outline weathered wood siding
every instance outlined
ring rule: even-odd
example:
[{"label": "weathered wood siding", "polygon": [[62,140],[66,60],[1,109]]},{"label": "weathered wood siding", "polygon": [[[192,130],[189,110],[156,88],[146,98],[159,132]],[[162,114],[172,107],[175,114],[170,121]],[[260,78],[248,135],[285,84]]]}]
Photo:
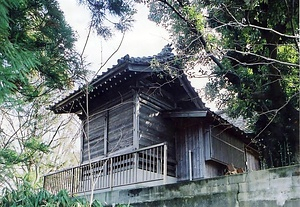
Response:
[{"label": "weathered wood siding", "polygon": [[[177,165],[177,174],[178,180],[182,180],[197,179],[204,177],[204,147],[203,128],[201,122],[196,119],[183,119],[180,124],[178,122],[178,127],[176,139]],[[192,173],[192,177],[190,177],[190,173]]]},{"label": "weathered wood siding", "polygon": [[168,142],[168,148],[174,152],[174,129],[172,121],[169,119],[163,118],[161,112],[166,110],[170,110],[171,106],[167,105],[163,102],[153,97],[146,96],[145,94],[140,94],[139,125],[139,133],[140,131],[139,146],[140,148],[164,142]]},{"label": "weathered wood siding", "polygon": [[[83,140],[82,147],[82,162],[88,161],[90,159],[94,159],[96,158],[104,155],[104,142],[105,122],[106,116],[105,118],[105,113],[101,112],[103,113],[98,113],[90,117],[90,121],[88,126],[84,120]],[[89,135],[86,134],[88,133]]]},{"label": "weathered wood siding", "polygon": [[205,164],[205,173],[204,178],[210,178],[224,175],[226,171],[226,166],[217,162],[213,161],[206,161]]},{"label": "weathered wood siding", "polygon": [[132,146],[133,142],[133,103],[126,103],[128,104],[123,104],[113,108],[108,112],[108,144],[108,153],[112,153],[125,148]]},{"label": "weathered wood siding", "polygon": [[206,146],[206,160],[212,160],[217,161],[223,164],[234,164],[235,167],[241,168],[245,168],[245,158],[244,143],[236,137],[235,137],[228,132],[228,131],[223,128],[215,126],[212,126],[210,132],[210,136],[208,140],[206,141],[208,142]]},{"label": "weathered wood siding", "polygon": [[[85,123],[84,126],[82,148],[82,162],[86,162],[90,159],[94,160],[101,157],[108,156],[112,153],[129,148],[133,143],[133,108],[134,104],[132,100],[132,94],[129,96],[123,96],[127,99],[120,99],[122,100],[114,99],[107,103],[101,105],[101,107],[95,109],[91,112],[89,124],[89,131],[87,128],[86,120],[82,123]],[[88,132],[89,136],[86,136]]]},{"label": "weathered wood siding", "polygon": [[256,153],[251,150],[246,148],[246,152],[247,166],[247,170],[252,171],[259,170],[260,168],[259,158],[257,154],[258,153]]},{"label": "weathered wood siding", "polygon": [[139,99],[139,116],[138,118],[139,122],[138,127],[139,125],[139,148],[141,148],[161,143],[166,142],[168,148],[167,152],[168,160],[168,175],[172,176],[176,176],[176,163],[175,140],[175,134],[174,123],[169,119],[163,118],[161,112],[166,110],[170,110],[172,107],[161,99],[157,99],[156,97],[152,96],[147,96],[144,94],[140,94]]}]

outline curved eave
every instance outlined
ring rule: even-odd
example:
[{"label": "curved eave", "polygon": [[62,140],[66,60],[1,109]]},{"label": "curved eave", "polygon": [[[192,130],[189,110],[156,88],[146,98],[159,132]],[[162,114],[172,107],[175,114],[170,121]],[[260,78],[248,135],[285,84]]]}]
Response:
[{"label": "curved eave", "polygon": [[[156,55],[147,57],[142,57],[132,58],[126,55],[122,58],[118,59],[117,64],[112,67],[105,72],[98,76],[90,82],[89,87],[91,91],[98,87],[106,81],[110,81],[116,77],[116,76],[121,75],[127,70],[133,72],[158,72],[162,69],[154,69],[150,67],[152,59],[156,60],[160,63],[168,62],[174,60],[174,54],[172,53],[172,49],[170,43],[163,48],[161,52]],[[72,113],[76,112],[71,108],[77,101],[79,104],[81,99],[82,101],[85,94],[84,90],[85,86],[83,86],[66,97],[60,100],[53,105],[48,108],[56,113]],[[110,87],[114,87],[111,84]],[[91,92],[89,90],[89,95]]]},{"label": "curved eave", "polygon": [[[138,74],[148,72],[152,72],[149,64],[135,64],[125,63],[114,68],[99,76],[92,81],[89,86],[88,96],[89,100],[91,100],[102,95],[103,94],[113,89],[123,83],[137,76]],[[85,87],[81,87],[81,88],[74,92],[70,95],[53,105],[50,109],[56,113],[76,113],[82,110],[84,104],[87,102],[86,97],[87,93],[86,92]]]}]

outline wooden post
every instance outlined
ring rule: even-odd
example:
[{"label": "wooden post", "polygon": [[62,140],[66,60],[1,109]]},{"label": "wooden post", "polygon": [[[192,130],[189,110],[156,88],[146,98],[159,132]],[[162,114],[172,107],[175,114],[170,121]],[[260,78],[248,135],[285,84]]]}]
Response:
[{"label": "wooden post", "polygon": [[111,161],[110,166],[111,169],[110,170],[110,190],[112,190],[113,180],[113,158],[110,158],[110,163]]},{"label": "wooden post", "polygon": [[104,120],[104,156],[107,156],[108,150],[108,130],[109,124],[108,126],[109,120],[108,121],[109,117],[109,113],[107,110]]},{"label": "wooden post", "polygon": [[165,143],[164,146],[164,166],[163,181],[165,185],[167,181],[167,160],[168,162],[167,157],[167,143]]},{"label": "wooden post", "polygon": [[134,182],[138,182],[138,167],[139,163],[138,156],[138,152],[135,152],[134,155],[134,163],[135,165],[133,174],[134,178]]},{"label": "wooden post", "polygon": [[135,149],[139,149],[139,112],[140,109],[139,96],[138,92],[134,91],[134,95],[133,100],[134,104],[133,119],[133,146]]},{"label": "wooden post", "polygon": [[191,181],[193,179],[193,175],[191,174],[193,174],[192,167],[192,152],[193,151],[189,150],[189,178],[190,176],[189,180]]},{"label": "wooden post", "polygon": [[47,189],[46,184],[47,176],[43,176],[43,189],[48,190],[46,191],[50,191],[51,190]]},{"label": "wooden post", "polygon": [[75,168],[72,168],[71,171],[71,177],[72,175],[71,184],[71,197],[75,196],[74,195],[74,183],[75,179],[74,181],[75,172],[74,174]]}]

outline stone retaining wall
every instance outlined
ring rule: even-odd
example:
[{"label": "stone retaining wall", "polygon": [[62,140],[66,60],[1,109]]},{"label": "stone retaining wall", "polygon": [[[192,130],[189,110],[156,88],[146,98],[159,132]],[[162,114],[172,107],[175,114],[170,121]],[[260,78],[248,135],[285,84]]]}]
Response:
[{"label": "stone retaining wall", "polygon": [[185,182],[160,186],[130,190],[111,191],[99,194],[95,194],[95,198],[103,201],[103,205],[114,206],[114,203],[118,203],[129,204],[135,207],[184,207],[182,206],[192,207],[270,207],[282,206],[287,207],[300,207],[300,165],[291,166],[250,172],[242,174],[218,177],[216,178]]}]

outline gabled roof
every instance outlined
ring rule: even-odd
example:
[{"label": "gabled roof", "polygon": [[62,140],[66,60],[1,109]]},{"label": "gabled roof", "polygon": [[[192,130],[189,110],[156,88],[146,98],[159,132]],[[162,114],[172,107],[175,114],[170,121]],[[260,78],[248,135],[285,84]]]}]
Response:
[{"label": "gabled roof", "polygon": [[[198,94],[192,86],[186,75],[185,75],[176,63],[176,58],[172,51],[170,45],[167,45],[161,52],[156,55],[148,57],[140,57],[134,58],[127,55],[117,61],[117,65],[114,65],[105,72],[95,77],[89,84],[89,93],[88,95],[91,100],[109,92],[119,87],[123,84],[138,77],[142,74],[162,73],[166,74],[165,69],[161,65],[167,64],[169,68],[173,68],[175,70],[182,72],[176,79],[181,87],[181,90],[189,96],[189,100],[196,106],[192,109],[177,111],[165,112],[163,116],[173,118],[207,118],[213,122],[221,123],[227,126],[237,133],[246,136],[243,130],[238,126],[233,125],[233,121],[228,121],[217,113],[211,111],[207,108],[205,106]],[[86,86],[84,86],[76,90],[50,107],[50,109],[56,113],[73,113],[77,111],[81,108],[81,103],[85,104],[86,94],[85,90]],[[161,63],[157,67],[153,67],[152,63]],[[173,93],[178,93],[178,90]]]},{"label": "gabled roof", "polygon": [[[168,65],[169,68],[172,68],[177,70],[180,69],[178,65],[176,65],[176,58],[172,51],[171,45],[166,45],[161,52],[156,55],[147,57],[131,57],[127,55],[117,61],[117,65],[115,65],[111,68],[99,75],[90,82],[88,87],[89,89],[89,98],[92,99],[99,96],[106,91],[112,90],[117,87],[121,84],[129,80],[134,78],[143,73],[166,73],[161,65]],[[85,90],[86,85],[71,93],[66,97],[60,100],[49,108],[56,113],[73,113],[72,108],[80,108],[80,103],[84,103],[86,98],[86,94]],[[185,74],[181,73],[178,77],[180,84],[198,109],[206,109],[204,104],[194,89],[191,85]],[[152,65],[158,65],[157,67]]]}]

